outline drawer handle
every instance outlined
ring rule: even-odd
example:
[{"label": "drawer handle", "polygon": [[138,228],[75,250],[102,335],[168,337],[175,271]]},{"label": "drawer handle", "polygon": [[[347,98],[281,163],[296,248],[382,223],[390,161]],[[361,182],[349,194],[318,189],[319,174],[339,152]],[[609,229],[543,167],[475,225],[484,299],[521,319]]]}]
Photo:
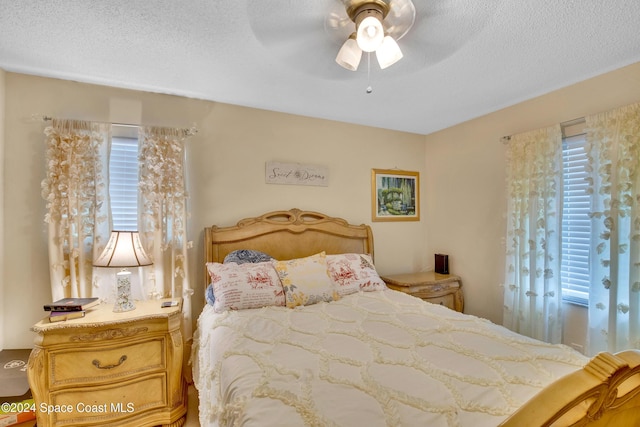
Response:
[{"label": "drawer handle", "polygon": [[127,359],[127,355],[122,355],[119,360],[118,363],[109,365],[101,366],[100,360],[94,359],[91,363],[99,369],[111,369],[119,366]]}]

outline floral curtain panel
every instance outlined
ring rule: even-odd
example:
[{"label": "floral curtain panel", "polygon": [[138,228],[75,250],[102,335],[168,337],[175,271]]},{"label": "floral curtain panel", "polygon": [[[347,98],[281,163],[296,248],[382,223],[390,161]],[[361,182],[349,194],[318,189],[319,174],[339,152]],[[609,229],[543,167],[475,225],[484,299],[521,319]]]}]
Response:
[{"label": "floral curtain panel", "polygon": [[104,246],[110,235],[110,215],[108,189],[108,167],[110,132],[110,125],[82,121],[54,119],[51,125],[45,128],[46,158],[46,177],[42,182],[42,197],[47,201],[45,221],[49,229],[48,235],[52,297],[54,301],[66,297],[106,296],[100,294],[109,291],[96,285],[92,263],[95,253]]},{"label": "floral curtain panel", "polygon": [[601,351],[614,352],[629,348],[640,348],[640,104],[635,104],[620,109],[586,117],[587,135],[587,149],[591,175],[589,181],[592,202],[591,215],[593,231],[592,238],[591,286],[589,294],[589,315],[588,354],[595,354]]},{"label": "floral curtain panel", "polygon": [[145,269],[144,292],[150,297],[183,297],[184,332],[187,339],[191,337],[191,296],[193,292],[189,284],[187,268],[187,252],[191,245],[186,236],[187,204],[187,193],[185,185],[185,142],[190,133],[184,129],[141,127],[139,135],[140,186],[139,221],[139,231],[144,247],[154,260],[153,267]]},{"label": "floral curtain panel", "polygon": [[507,167],[508,226],[507,233],[503,324],[516,332],[551,343],[560,343],[562,334],[560,264],[562,150],[561,127],[557,126],[511,136],[506,149]]}]

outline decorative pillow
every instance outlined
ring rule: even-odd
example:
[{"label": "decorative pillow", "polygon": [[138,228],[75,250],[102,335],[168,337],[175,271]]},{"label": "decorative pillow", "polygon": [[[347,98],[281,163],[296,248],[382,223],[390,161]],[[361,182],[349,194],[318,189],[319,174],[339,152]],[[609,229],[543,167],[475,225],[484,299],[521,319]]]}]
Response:
[{"label": "decorative pillow", "polygon": [[272,261],[282,283],[286,298],[286,307],[291,308],[303,305],[311,305],[323,301],[334,301],[340,298],[328,275],[325,252],[322,252],[313,256],[285,261]]},{"label": "decorative pillow", "polygon": [[206,291],[206,300],[208,304],[213,306],[215,301],[215,298],[213,289],[213,285],[214,284],[210,283],[207,288]]},{"label": "decorative pillow", "polygon": [[221,312],[227,310],[235,310],[257,308],[268,306],[284,306],[284,294],[281,282],[271,262],[249,263],[241,264],[231,263],[227,264],[213,263],[207,263],[207,267],[211,280],[215,300],[213,305],[216,312]]},{"label": "decorative pillow", "polygon": [[273,258],[267,254],[260,251],[254,250],[241,249],[228,253],[224,259],[223,263],[227,263],[234,262],[238,264],[248,263],[252,263],[267,262],[272,260]]},{"label": "decorative pillow", "polygon": [[326,257],[329,275],[340,296],[344,296],[350,294],[360,291],[374,291],[386,289],[386,284],[379,276],[369,255],[350,253],[351,254],[328,255]]}]

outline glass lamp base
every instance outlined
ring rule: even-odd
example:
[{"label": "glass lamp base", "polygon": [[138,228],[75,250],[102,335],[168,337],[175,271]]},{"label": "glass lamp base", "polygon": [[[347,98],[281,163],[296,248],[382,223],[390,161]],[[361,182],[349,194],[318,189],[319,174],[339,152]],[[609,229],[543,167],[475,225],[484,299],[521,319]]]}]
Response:
[{"label": "glass lamp base", "polygon": [[123,312],[130,311],[135,309],[135,305],[131,296],[131,279],[130,281],[131,274],[128,270],[124,270],[116,274],[117,278],[117,291],[116,300],[113,308],[113,312]]}]

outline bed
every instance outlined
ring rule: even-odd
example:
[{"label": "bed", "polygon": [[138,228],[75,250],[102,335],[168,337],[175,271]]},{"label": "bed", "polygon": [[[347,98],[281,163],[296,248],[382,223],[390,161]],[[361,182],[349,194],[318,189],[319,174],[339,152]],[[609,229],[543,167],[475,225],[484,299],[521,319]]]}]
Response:
[{"label": "bed", "polygon": [[[640,353],[632,350],[616,354],[602,353],[590,360],[566,346],[543,343],[517,334],[488,321],[442,307],[384,287],[376,278],[372,230],[368,225],[356,225],[321,213],[293,209],[245,219],[230,227],[208,227],[204,231],[207,301],[200,315],[194,338],[192,357],[194,382],[199,394],[199,414],[201,426],[388,426],[561,426],[588,425],[629,426],[640,425]],[[283,288],[274,290],[265,285],[274,271],[260,270],[255,281],[239,284],[251,290],[239,292],[234,281],[241,276],[238,269],[266,269],[272,265]],[[222,263],[238,251],[269,255],[273,260],[260,259],[253,263]],[[312,285],[307,289],[305,280],[327,281],[316,274],[324,267],[334,291],[322,293]],[[299,297],[296,284],[310,293]],[[261,294],[250,294],[259,287]]]}]

